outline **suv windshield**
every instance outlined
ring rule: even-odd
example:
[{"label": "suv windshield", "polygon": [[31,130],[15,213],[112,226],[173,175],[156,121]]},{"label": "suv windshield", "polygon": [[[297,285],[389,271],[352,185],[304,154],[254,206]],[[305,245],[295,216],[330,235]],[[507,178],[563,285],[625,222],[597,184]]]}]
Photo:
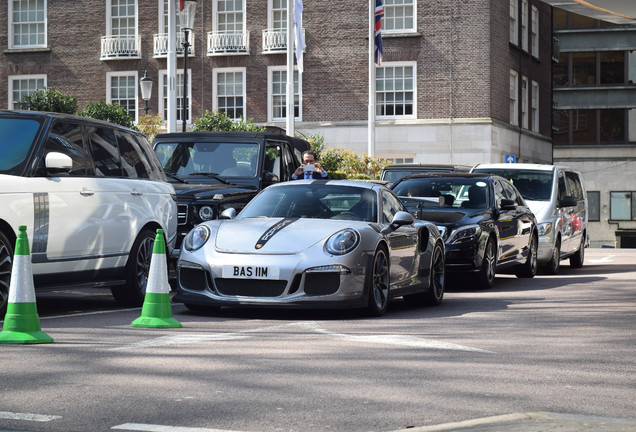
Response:
[{"label": "suv windshield", "polygon": [[553,180],[553,171],[525,170],[499,169],[489,169],[483,168],[481,169],[475,169],[473,172],[487,173],[497,175],[507,179],[514,185],[526,200],[537,201],[549,201],[551,197]]},{"label": "suv windshield", "polygon": [[430,178],[415,178],[403,180],[392,191],[401,198],[410,212],[415,208],[462,208],[475,209],[488,207],[490,201],[488,185],[483,178],[469,178],[459,177],[455,178],[434,177]]},{"label": "suv windshield", "polygon": [[155,151],[165,172],[170,176],[185,177],[204,177],[213,178],[220,176],[226,178],[236,177],[253,178],[257,175],[259,144],[255,142],[182,142],[178,143],[160,142],[155,146]]},{"label": "suv windshield", "polygon": [[22,172],[23,166],[39,131],[41,124],[38,120],[19,118],[6,118],[0,118],[0,135],[3,141],[0,147],[0,173],[5,174],[18,174]]}]

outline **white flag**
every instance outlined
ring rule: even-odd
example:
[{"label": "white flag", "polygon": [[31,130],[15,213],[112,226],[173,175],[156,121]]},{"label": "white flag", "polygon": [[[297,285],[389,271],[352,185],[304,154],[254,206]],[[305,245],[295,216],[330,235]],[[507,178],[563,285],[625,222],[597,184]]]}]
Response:
[{"label": "white flag", "polygon": [[303,34],[302,25],[302,19],[303,5],[302,0],[295,0],[294,9],[295,38],[295,52],[299,74],[303,72],[303,51],[306,47]]}]

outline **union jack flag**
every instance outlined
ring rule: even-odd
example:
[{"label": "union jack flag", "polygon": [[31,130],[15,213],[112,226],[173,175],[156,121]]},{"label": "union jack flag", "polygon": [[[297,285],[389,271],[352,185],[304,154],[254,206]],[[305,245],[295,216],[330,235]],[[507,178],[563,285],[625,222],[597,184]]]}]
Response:
[{"label": "union jack flag", "polygon": [[375,63],[379,66],[381,65],[382,55],[382,44],[381,23],[384,13],[383,7],[382,0],[376,0],[375,13]]},{"label": "union jack flag", "polygon": [[185,5],[185,0],[179,0],[179,11],[182,11],[184,9]]}]

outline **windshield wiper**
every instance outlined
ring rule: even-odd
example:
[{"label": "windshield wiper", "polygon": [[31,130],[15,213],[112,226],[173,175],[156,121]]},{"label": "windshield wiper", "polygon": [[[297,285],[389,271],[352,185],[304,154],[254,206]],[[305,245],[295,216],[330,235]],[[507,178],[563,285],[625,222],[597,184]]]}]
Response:
[{"label": "windshield wiper", "polygon": [[225,184],[231,184],[228,181],[221,177],[220,177],[218,173],[208,172],[194,172],[187,175],[192,176],[204,176],[215,179]]},{"label": "windshield wiper", "polygon": [[184,179],[176,175],[171,173],[165,172],[165,174],[169,177],[178,181],[182,183],[187,183],[185,184],[189,183]]}]

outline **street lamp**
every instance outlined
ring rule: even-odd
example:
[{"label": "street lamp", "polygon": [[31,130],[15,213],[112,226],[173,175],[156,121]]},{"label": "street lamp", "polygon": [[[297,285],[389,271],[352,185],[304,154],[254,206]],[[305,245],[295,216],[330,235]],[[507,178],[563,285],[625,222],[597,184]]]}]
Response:
[{"label": "street lamp", "polygon": [[152,86],[153,80],[147,75],[147,71],[144,71],[144,76],[140,80],[140,86],[141,90],[142,98],[145,102],[145,113],[147,116],[149,108],[148,103],[151,97],[152,93]]},{"label": "street lamp", "polygon": [[181,30],[184,32],[184,40],[183,44],[184,52],[184,66],[183,89],[182,123],[182,131],[186,133],[186,119],[188,100],[188,70],[187,66],[188,58],[188,53],[190,45],[189,40],[189,33],[193,28],[196,10],[197,2],[196,0],[185,0],[183,9],[180,11],[179,16]]}]

